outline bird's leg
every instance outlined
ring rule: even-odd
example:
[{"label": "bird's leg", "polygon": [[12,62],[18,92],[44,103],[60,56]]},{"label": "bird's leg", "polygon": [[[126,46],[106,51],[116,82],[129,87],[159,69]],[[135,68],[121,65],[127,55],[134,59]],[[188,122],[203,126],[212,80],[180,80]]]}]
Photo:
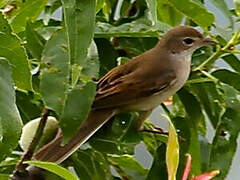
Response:
[{"label": "bird's leg", "polygon": [[[164,129],[157,127],[155,127],[153,128],[157,130],[149,129],[142,129],[141,132],[151,133],[156,134],[164,135],[168,136],[169,134],[169,132],[167,131],[162,130]],[[178,135],[179,140],[183,142],[185,141],[185,138],[181,137],[183,136]]]},{"label": "bird's leg", "polygon": [[137,122],[137,126],[136,126],[138,130],[142,131],[140,130],[142,130],[144,121],[146,120],[151,113],[152,111],[152,109],[148,111],[141,111],[139,112],[139,116]]}]

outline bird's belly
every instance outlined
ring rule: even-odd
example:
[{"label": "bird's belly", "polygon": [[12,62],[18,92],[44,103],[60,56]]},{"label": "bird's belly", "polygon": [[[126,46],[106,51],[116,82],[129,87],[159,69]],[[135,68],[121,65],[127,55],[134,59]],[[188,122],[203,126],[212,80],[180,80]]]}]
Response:
[{"label": "bird's belly", "polygon": [[127,109],[130,111],[148,111],[155,108],[159,105],[165,100],[166,100],[174,94],[179,89],[173,88],[162,92],[155,95],[149,96],[151,97],[142,98],[138,100],[133,103],[128,105],[126,108]]},{"label": "bird's belly", "polygon": [[177,92],[184,84],[187,80],[189,76],[190,72],[190,65],[187,61],[188,64],[183,66],[186,70],[185,69],[184,73],[180,71],[181,72],[177,72],[177,77],[178,77],[174,83],[169,87],[158,93],[148,97],[146,97],[139,99],[134,102],[133,102],[123,109],[125,109],[129,111],[147,111],[151,110],[155,108],[159,105],[165,100],[166,100]]}]

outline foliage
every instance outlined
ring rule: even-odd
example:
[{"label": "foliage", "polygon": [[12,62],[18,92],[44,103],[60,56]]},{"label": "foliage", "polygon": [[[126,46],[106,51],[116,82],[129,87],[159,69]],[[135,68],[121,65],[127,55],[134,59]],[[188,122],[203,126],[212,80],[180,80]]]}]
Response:
[{"label": "foliage", "polygon": [[[240,4],[238,0],[234,0],[236,8],[230,10],[224,0],[211,0],[212,5],[216,7],[228,23],[227,27],[222,28],[215,19],[215,14],[206,8],[206,1],[200,0],[91,0],[72,1],[68,0],[1,0],[0,5],[1,10],[0,17],[0,160],[0,179],[6,179],[12,173],[22,151],[17,147],[21,132],[22,125],[33,119],[41,116],[41,111],[44,107],[51,110],[51,115],[58,119],[66,142],[73,136],[89,112],[95,95],[96,84],[95,79],[101,77],[112,68],[152,48],[163,34],[172,27],[183,24],[201,28],[205,35],[211,36],[218,44],[215,48],[209,47],[204,47],[196,51],[193,55],[191,76],[185,85],[173,98],[172,106],[164,109],[170,119],[169,142],[164,135],[145,133],[136,130],[137,113],[122,114],[115,117],[95,134],[92,138],[67,160],[59,166],[52,163],[31,161],[26,163],[37,165],[66,179],[76,179],[76,175],[81,179],[140,179],[154,180],[161,179],[181,179],[185,166],[185,154],[190,153],[192,160],[190,177],[200,177],[205,172],[221,172],[215,179],[223,179],[228,175],[237,146],[237,140],[240,130],[240,60],[237,55],[240,51],[235,46],[239,44],[240,29],[236,26],[240,16]],[[135,148],[140,142],[145,144],[147,151],[153,158],[153,162],[150,168],[143,167],[135,158]],[[206,138],[208,132],[207,123],[214,129],[213,141]],[[144,128],[155,129],[153,124],[147,121]],[[228,66],[218,67],[218,61],[224,62]],[[67,169],[71,170],[75,175],[71,174]]]}]

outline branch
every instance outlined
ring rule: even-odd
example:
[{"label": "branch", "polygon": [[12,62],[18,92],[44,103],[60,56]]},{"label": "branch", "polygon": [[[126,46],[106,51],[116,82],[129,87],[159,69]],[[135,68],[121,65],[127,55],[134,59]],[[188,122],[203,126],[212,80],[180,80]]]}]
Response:
[{"label": "branch", "polygon": [[218,48],[216,52],[205,61],[193,70],[194,71],[200,71],[198,70],[202,71],[205,67],[209,67],[212,64],[219,58],[226,53],[232,52],[233,54],[234,50],[234,49],[231,48],[236,45],[238,41],[238,39],[240,35],[240,27],[235,33],[229,42],[222,48]]},{"label": "branch", "polygon": [[35,150],[42,136],[45,125],[46,125],[47,119],[49,115],[50,111],[48,109],[44,108],[42,112],[41,119],[34,137],[31,143],[28,148],[28,149],[22,157],[18,164],[17,165],[15,171],[13,175],[13,177],[18,177],[20,173],[21,174],[25,174],[26,172],[25,168],[26,170],[27,165],[23,164],[24,161],[31,160],[33,156]]}]

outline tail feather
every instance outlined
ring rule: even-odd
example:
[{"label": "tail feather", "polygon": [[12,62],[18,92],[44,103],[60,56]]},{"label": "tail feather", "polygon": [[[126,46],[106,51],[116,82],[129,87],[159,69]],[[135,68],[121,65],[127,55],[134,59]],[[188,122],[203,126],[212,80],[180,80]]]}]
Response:
[{"label": "tail feather", "polygon": [[61,145],[62,139],[62,135],[60,132],[56,137],[56,138],[42,148],[34,155],[35,159],[43,161],[48,161],[57,163],[61,163],[63,161],[68,157],[74,152],[84,143],[100,128],[113,116],[116,114],[116,110],[112,109],[104,109],[100,110],[94,110],[89,113],[88,117],[81,126],[74,137],[65,145],[63,146]]}]

